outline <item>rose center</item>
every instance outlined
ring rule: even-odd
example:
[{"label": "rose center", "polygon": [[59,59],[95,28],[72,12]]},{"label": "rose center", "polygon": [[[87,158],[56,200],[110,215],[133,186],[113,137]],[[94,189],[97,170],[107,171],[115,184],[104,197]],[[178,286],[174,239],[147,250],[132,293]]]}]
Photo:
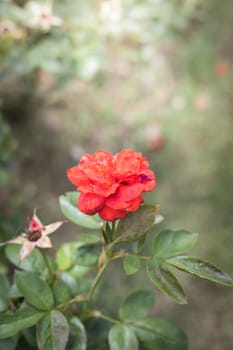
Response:
[{"label": "rose center", "polygon": [[38,240],[41,236],[41,229],[32,231],[28,230],[26,234],[27,234],[27,239],[32,242],[34,242]]}]

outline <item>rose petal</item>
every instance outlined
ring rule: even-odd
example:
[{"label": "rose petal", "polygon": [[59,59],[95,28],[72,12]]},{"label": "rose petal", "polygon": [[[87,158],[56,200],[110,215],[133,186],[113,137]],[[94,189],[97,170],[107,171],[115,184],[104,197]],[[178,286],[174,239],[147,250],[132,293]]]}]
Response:
[{"label": "rose petal", "polygon": [[55,222],[51,224],[44,226],[42,230],[42,235],[48,235],[52,233],[58,229],[64,222],[65,221],[57,221],[59,222]]},{"label": "rose petal", "polygon": [[154,172],[150,170],[147,170],[139,174],[138,179],[139,182],[144,185],[143,192],[152,191],[156,186],[156,180]]},{"label": "rose petal", "polygon": [[125,176],[129,176],[132,174],[138,173],[140,169],[140,162],[137,157],[141,157],[141,153],[137,153],[132,150],[128,149],[127,149],[118,153],[114,156],[116,167],[116,176],[120,178],[120,179]]},{"label": "rose petal", "polygon": [[67,176],[70,182],[76,186],[84,185],[84,186],[89,184],[90,181],[89,180],[85,174],[80,168],[79,166],[75,166],[67,170]]},{"label": "rose petal", "polygon": [[140,204],[144,202],[143,198],[139,197],[129,202],[128,203],[127,209],[126,207],[127,212],[131,212],[135,211],[139,208]]},{"label": "rose petal", "polygon": [[36,244],[36,242],[32,242],[27,240],[26,241],[23,245],[20,251],[19,258],[19,262],[23,262],[21,261],[24,260],[26,256],[30,255],[34,248],[35,248]]},{"label": "rose petal", "polygon": [[80,210],[81,211],[85,213],[85,214],[92,215],[96,213],[103,208],[105,200],[105,198],[101,196],[94,194],[90,193],[84,194],[81,193],[81,194],[78,199],[78,207]]},{"label": "rose petal", "polygon": [[104,220],[109,221],[113,221],[125,217],[127,213],[126,210],[115,210],[106,206],[104,206],[104,208],[99,211],[99,216]]},{"label": "rose petal", "polygon": [[98,184],[91,184],[91,183],[87,185],[83,185],[78,187],[78,191],[82,193],[93,193],[104,197],[108,197],[110,195],[114,193],[119,186],[119,184],[117,183],[111,184],[113,183],[107,184],[102,184],[104,183]]},{"label": "rose petal", "polygon": [[41,237],[38,241],[34,242],[37,244],[35,245],[41,248],[52,248],[52,244],[50,239],[46,236],[41,236]]},{"label": "rose petal", "polygon": [[143,191],[144,187],[144,185],[139,183],[138,183],[133,184],[128,186],[126,185],[120,185],[115,194],[112,195],[106,199],[106,203],[105,204],[113,209],[123,209],[127,208],[128,204],[128,202],[140,196]]}]

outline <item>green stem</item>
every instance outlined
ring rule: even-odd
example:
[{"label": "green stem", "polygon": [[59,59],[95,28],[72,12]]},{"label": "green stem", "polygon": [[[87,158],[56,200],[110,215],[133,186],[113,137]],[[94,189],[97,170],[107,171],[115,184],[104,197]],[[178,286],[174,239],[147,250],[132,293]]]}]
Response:
[{"label": "green stem", "polygon": [[122,252],[117,252],[119,253],[114,253],[112,256],[112,260],[114,260],[120,258],[126,257],[130,255],[132,255],[136,256],[142,260],[148,260],[151,258],[148,256],[144,256],[135,254],[131,254]]},{"label": "green stem", "polygon": [[103,274],[109,263],[110,262],[105,262],[105,263],[99,270],[91,286],[87,295],[87,298],[88,302],[89,302],[99,282],[100,281]]},{"label": "green stem", "polygon": [[51,280],[50,284],[52,285],[56,276],[52,270],[48,259],[47,255],[46,255],[44,250],[39,248],[40,251],[43,257],[44,261],[49,273],[49,279]]},{"label": "green stem", "polygon": [[59,309],[64,309],[69,305],[75,302],[88,301],[87,296],[82,294],[78,294],[80,295],[77,295],[73,298],[64,303],[57,306],[56,308]]},{"label": "green stem", "polygon": [[120,321],[112,318],[108,316],[103,314],[99,311],[98,310],[95,310],[88,312],[85,318],[91,318],[89,317],[100,318],[106,320],[112,323],[118,324],[121,323]]}]

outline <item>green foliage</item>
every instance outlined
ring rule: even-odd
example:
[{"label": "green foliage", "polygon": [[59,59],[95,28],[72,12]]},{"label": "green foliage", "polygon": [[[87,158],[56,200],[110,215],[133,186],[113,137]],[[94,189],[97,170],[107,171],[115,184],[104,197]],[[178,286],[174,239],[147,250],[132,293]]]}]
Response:
[{"label": "green foliage", "polygon": [[[72,221],[93,229],[101,229],[100,234],[80,234],[75,242],[66,242],[57,250],[55,258],[48,257],[37,248],[19,264],[19,257],[20,245],[8,244],[5,249],[6,257],[13,263],[16,268],[11,286],[4,275],[0,275],[0,279],[2,288],[0,296],[0,338],[3,342],[3,346],[8,346],[14,350],[16,344],[24,339],[31,347],[43,350],[95,350],[101,346],[107,350],[139,350],[141,347],[146,350],[188,350],[187,339],[183,332],[175,325],[163,319],[153,317],[155,299],[154,292],[150,290],[140,290],[130,293],[119,307],[119,319],[112,318],[103,310],[95,309],[99,296],[99,283],[108,265],[116,259],[123,258],[123,266],[127,275],[135,274],[145,263],[149,279],[162,292],[180,304],[186,303],[186,297],[182,286],[170,270],[171,266],[194,275],[225,285],[232,286],[232,278],[216,267],[199,259],[181,255],[192,248],[197,240],[197,234],[182,230],[165,230],[156,234],[153,240],[151,256],[140,255],[141,249],[150,229],[157,225],[158,206],[148,205],[143,205],[136,212],[128,214],[125,218],[116,223],[103,223],[96,219],[82,214],[76,209],[77,193],[72,192],[63,197],[61,207],[65,203],[66,216],[72,215]],[[123,242],[126,248],[118,250],[119,244]],[[17,339],[7,339],[17,335]],[[71,212],[66,209],[72,207]]]},{"label": "green foliage", "polygon": [[213,265],[198,258],[186,256],[177,256],[179,257],[172,258],[166,261],[169,263],[169,264],[181,270],[197,276],[208,280],[214,282],[224,285],[229,286],[233,286],[233,280],[229,275],[222,271],[217,267]]},{"label": "green foliage", "polygon": [[150,229],[156,221],[156,217],[159,212],[159,206],[155,205],[142,205],[136,212],[130,213],[124,218],[120,221],[117,228],[117,232],[116,232],[118,240],[123,241],[137,241],[141,239]]},{"label": "green foliage", "polygon": [[73,336],[72,342],[72,346],[71,350],[86,350],[87,346],[87,337],[85,328],[82,322],[76,317],[72,317],[70,320],[70,329],[71,333]]},{"label": "green foliage", "polygon": [[[67,192],[65,196],[64,195],[60,196],[59,201],[61,209],[64,215],[72,222],[83,227],[84,227],[92,229],[99,229],[102,227],[103,223],[99,220],[97,215],[91,217],[79,211],[77,207],[77,205],[78,193],[71,192]],[[76,198],[75,202],[74,200],[75,196]]]},{"label": "green foliage", "polygon": [[30,272],[25,272],[17,271],[15,275],[15,281],[17,286],[19,290],[22,294],[27,302],[33,306],[34,306],[40,310],[47,310],[51,309],[54,305],[54,298],[52,292],[50,288],[45,281],[40,278],[37,274]]},{"label": "green foliage", "polygon": [[76,265],[87,266],[94,264],[98,259],[99,248],[98,246],[99,238],[93,234],[93,239],[91,240],[86,239],[86,242],[82,241],[66,243],[61,246],[57,252],[56,259],[58,266],[61,270],[66,270]]},{"label": "green foliage", "polygon": [[0,314],[0,339],[2,339],[14,336],[16,334],[20,331],[24,329],[28,328],[38,323],[39,320],[44,316],[44,312],[38,310],[29,306],[24,306],[24,307],[13,314]]},{"label": "green foliage", "polygon": [[5,253],[9,261],[17,267],[26,271],[41,273],[44,273],[47,269],[45,262],[41,253],[39,250],[33,250],[32,253],[21,262],[19,262],[19,254],[21,247],[20,245],[16,244],[10,244],[5,247]]},{"label": "green foliage", "polygon": [[65,302],[70,299],[71,295],[68,285],[61,279],[56,279],[53,285],[53,291],[56,304],[61,304]]},{"label": "green foliage", "polygon": [[0,274],[0,284],[1,288],[0,301],[0,312],[2,312],[7,309],[8,305],[8,297],[9,289],[10,289],[8,280],[5,275]]},{"label": "green foliage", "polygon": [[188,350],[188,343],[187,338],[181,329],[175,325],[168,321],[163,319],[157,318],[146,318],[148,319],[140,320],[136,321],[133,325],[136,334],[140,342],[146,350]]},{"label": "green foliage", "polygon": [[166,294],[175,300],[177,303],[184,304],[186,303],[186,297],[183,289],[180,283],[167,267],[167,265],[159,260],[158,262],[152,258],[148,260],[147,267],[147,271],[148,275],[152,282],[156,287],[160,289],[160,291]]},{"label": "green foliage", "polygon": [[0,348],[3,350],[15,350],[17,345],[18,340],[18,336],[14,336],[14,337],[7,338],[5,339],[1,339],[0,342]]},{"label": "green foliage", "polygon": [[126,325],[120,324],[115,324],[111,329],[109,333],[109,340],[110,350],[129,350],[127,349],[138,350],[139,346],[137,338],[132,328]]},{"label": "green foliage", "polygon": [[56,310],[52,310],[40,323],[38,328],[37,335],[37,340],[39,349],[44,350],[61,350],[65,349],[68,340],[69,332],[69,327],[68,323],[66,319],[62,313]]},{"label": "green foliage", "polygon": [[164,258],[178,255],[183,253],[189,250],[196,244],[198,236],[198,234],[182,230],[178,231],[167,230],[165,231],[161,231],[154,239],[152,252],[153,250],[153,255],[157,258]]},{"label": "green foliage", "polygon": [[134,274],[139,271],[139,270],[141,266],[141,261],[139,257],[135,255],[129,255],[125,257],[123,263],[124,269],[126,273],[126,274],[130,275]]},{"label": "green foliage", "polygon": [[146,317],[152,309],[155,302],[155,297],[153,292],[152,291],[144,290],[140,290],[132,293],[125,299],[124,303],[120,306],[119,311],[120,318],[123,320],[139,320]]}]

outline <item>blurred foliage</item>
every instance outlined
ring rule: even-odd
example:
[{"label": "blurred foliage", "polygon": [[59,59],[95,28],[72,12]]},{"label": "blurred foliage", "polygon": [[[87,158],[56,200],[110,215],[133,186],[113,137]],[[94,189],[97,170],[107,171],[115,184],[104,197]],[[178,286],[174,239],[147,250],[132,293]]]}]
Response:
[{"label": "blurred foliage", "polygon": [[96,77],[102,80],[111,67],[111,60],[107,59],[110,51],[119,52],[124,61],[141,64],[146,62],[148,54],[147,49],[150,51],[156,41],[158,43],[186,29],[188,23],[197,10],[202,11],[205,6],[198,0],[182,0],[164,1],[156,0],[140,1],[132,0],[122,1],[118,0],[100,1],[95,0],[83,2],[77,1],[19,1],[2,0],[0,6],[1,19],[0,24],[0,33],[1,37],[0,46],[1,57],[0,62],[0,84],[13,77],[20,77],[22,86],[27,90],[36,85],[49,76],[52,84],[54,79],[60,84],[64,84],[69,79],[77,77],[84,80],[89,80]]},{"label": "blurred foliage", "polygon": [[4,122],[2,118],[0,118],[0,186],[0,194],[1,198],[0,207],[0,234],[1,240],[9,239],[11,237],[15,234],[18,227],[22,218],[22,213],[19,212],[18,208],[22,205],[26,198],[26,194],[19,190],[19,184],[16,177],[16,165],[14,160],[16,151],[17,145],[12,133],[8,124]]},{"label": "blurred foliage", "polygon": [[[12,174],[13,158],[16,144],[12,136],[11,131],[8,125],[0,118],[0,194],[1,198],[0,207],[0,237],[1,241],[8,239],[14,235],[20,221],[21,215],[18,211],[18,205],[21,204],[22,194],[20,193],[16,194],[15,189],[15,182],[14,178]],[[1,256],[0,265],[0,271],[1,267],[2,257]]]}]

